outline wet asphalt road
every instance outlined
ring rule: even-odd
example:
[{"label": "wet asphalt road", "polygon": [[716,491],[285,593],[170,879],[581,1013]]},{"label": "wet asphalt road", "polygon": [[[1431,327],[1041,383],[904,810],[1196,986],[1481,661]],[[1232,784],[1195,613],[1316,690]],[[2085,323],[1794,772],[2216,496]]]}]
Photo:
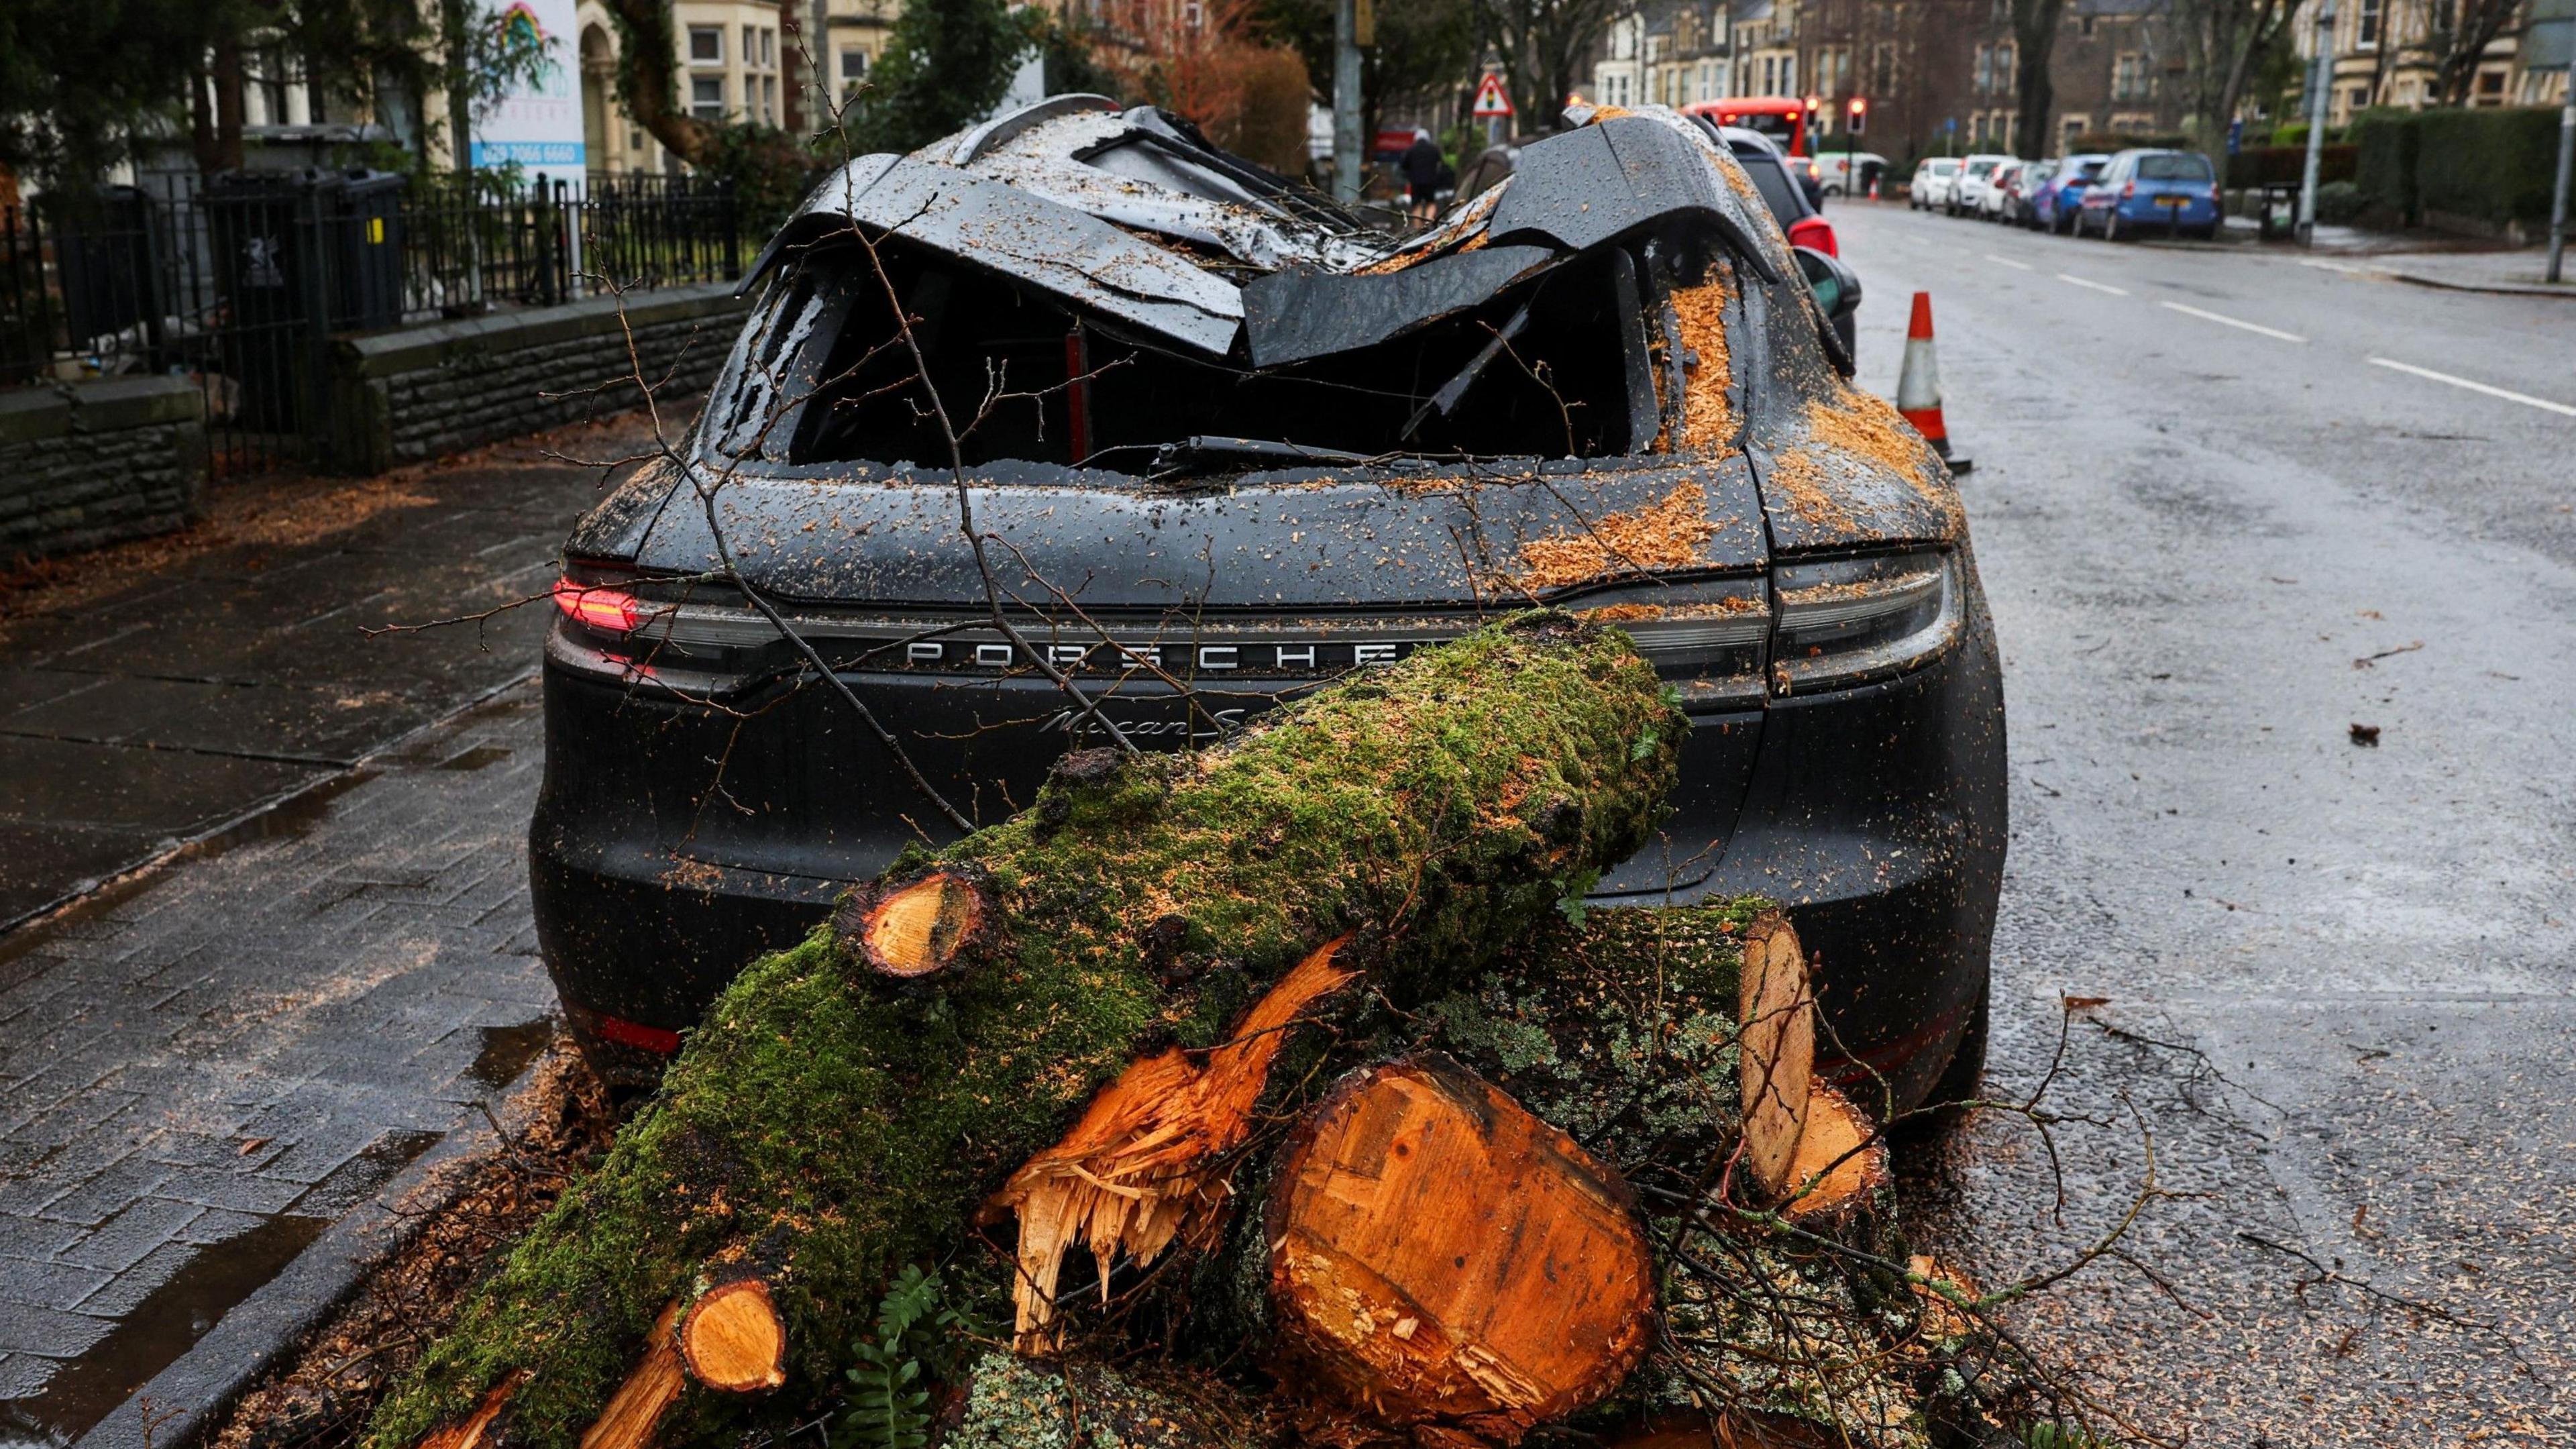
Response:
[{"label": "wet asphalt road", "polygon": [[[2105,1402],[2140,1428],[2222,1446],[2576,1444],[2576,578],[2576,302],[2415,289],[2244,247],[2110,246],[1916,214],[1889,203],[1830,212],[1865,283],[1862,382],[1892,395],[1911,291],[1933,293],[1951,433],[1978,466],[1962,483],[2008,666],[2014,834],[1997,947],[1996,1095],[2028,1094],[2067,1042],[2048,1102],[2083,1118],[2055,1129],[2057,1161],[2025,1121],[1992,1115],[1924,1164],[1936,1228],[1992,1282],[2064,1262],[2131,1209],[2153,1156],[2156,1189],[2114,1254],[2041,1297],[2025,1317]],[[2527,395],[2560,411],[2440,381],[2409,367]]]}]

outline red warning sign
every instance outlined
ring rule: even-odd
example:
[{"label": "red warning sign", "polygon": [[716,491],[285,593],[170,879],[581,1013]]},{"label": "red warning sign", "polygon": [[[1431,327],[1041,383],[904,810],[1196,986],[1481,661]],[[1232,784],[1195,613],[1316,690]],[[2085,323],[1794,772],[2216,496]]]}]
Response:
[{"label": "red warning sign", "polygon": [[1501,74],[1488,72],[1483,78],[1476,93],[1471,113],[1476,118],[1507,117],[1515,113]]}]

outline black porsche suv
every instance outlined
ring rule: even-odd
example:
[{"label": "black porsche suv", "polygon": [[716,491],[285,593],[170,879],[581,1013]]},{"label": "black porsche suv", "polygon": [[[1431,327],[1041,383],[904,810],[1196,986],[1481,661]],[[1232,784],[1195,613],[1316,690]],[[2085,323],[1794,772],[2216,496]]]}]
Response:
[{"label": "black porsche suv", "polygon": [[[1910,1105],[1981,1057],[1988,951],[2006,841],[2003,712],[1996,651],[1955,488],[1936,456],[1881,403],[1853,391],[1833,318],[1857,291],[1840,267],[1791,249],[1711,127],[1667,112],[1603,113],[1523,150],[1516,174],[1431,229],[1398,239],[1233,156],[1164,113],[1060,96],[905,156],[862,157],[825,182],[776,238],[748,283],[758,300],[693,432],[598,505],[570,537],[544,669],[547,758],[529,857],[541,945],[579,1039],[614,1080],[647,1083],[724,982],[759,951],[793,941],[908,843],[956,833],[940,804],[985,823],[1028,803],[1052,760],[1113,730],[1148,749],[1207,744],[1285,695],[1385,663],[1533,600],[1619,622],[1677,689],[1695,725],[1661,837],[1594,886],[1599,902],[1652,903],[1755,891],[1783,900],[1821,964],[1830,1049]],[[961,531],[961,493],[987,546],[981,568]]]}]

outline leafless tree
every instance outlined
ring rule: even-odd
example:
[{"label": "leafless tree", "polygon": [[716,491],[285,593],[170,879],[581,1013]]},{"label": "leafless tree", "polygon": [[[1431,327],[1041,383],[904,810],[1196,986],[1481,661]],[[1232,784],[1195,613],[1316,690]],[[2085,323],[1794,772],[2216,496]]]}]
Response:
[{"label": "leafless tree", "polygon": [[2296,0],[2173,0],[2171,22],[2184,64],[2186,113],[2205,138],[2222,134],[2237,112],[2255,63],[2285,36],[2293,17]]},{"label": "leafless tree", "polygon": [[2528,0],[2425,0],[2422,36],[2418,49],[2433,69],[2433,100],[2442,105],[2459,106],[2469,104],[2488,48],[2497,41],[2520,35],[2527,19]]},{"label": "leafless tree", "polygon": [[2014,135],[2015,154],[2025,157],[2040,157],[2050,154],[2049,122],[2054,99],[2051,68],[2056,37],[2065,7],[2065,0],[2011,0],[2011,21],[2015,44],[2017,108]]},{"label": "leafless tree", "polygon": [[1633,8],[1633,0],[1475,0],[1475,17],[1480,40],[1500,57],[1523,128],[1534,130],[1553,128],[1568,96],[1576,89],[1580,68],[1614,16]]}]

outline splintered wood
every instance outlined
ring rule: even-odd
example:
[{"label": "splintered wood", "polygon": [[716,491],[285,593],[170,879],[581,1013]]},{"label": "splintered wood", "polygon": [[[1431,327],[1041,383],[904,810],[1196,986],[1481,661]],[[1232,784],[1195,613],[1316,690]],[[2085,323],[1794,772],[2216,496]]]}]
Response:
[{"label": "splintered wood", "polygon": [[747,1275],[708,1288],[682,1318],[677,1340],[692,1378],[712,1389],[739,1394],[777,1388],[785,1379],[785,1332],[766,1282]]},{"label": "splintered wood", "polygon": [[680,1307],[676,1302],[664,1309],[647,1334],[645,1353],[581,1439],[579,1449],[644,1449],[652,1440],[662,1418],[686,1387],[686,1370],[672,1331]]},{"label": "splintered wood", "polygon": [[958,960],[984,929],[992,910],[979,883],[958,872],[941,870],[890,890],[862,892],[843,908],[840,932],[866,963],[879,974],[903,981],[935,976]]},{"label": "splintered wood", "polygon": [[1199,1245],[1217,1226],[1229,1188],[1223,1156],[1244,1143],[1272,1061],[1299,1015],[1357,975],[1334,964],[1344,940],[1336,939],[1304,958],[1257,1002],[1230,1039],[1197,1062],[1177,1047],[1133,1064],[1095,1098],[1076,1127],[1057,1145],[1020,1168],[986,1208],[986,1218],[1013,1211],[1019,1223],[1014,1291],[1016,1346],[1025,1353],[1052,1348],[1056,1288],[1068,1250],[1081,1242],[1098,1263],[1105,1302],[1111,1264],[1118,1253],[1140,1268],[1151,1263],[1178,1237]]},{"label": "splintered wood", "polygon": [[506,1377],[486,1394],[473,1413],[463,1420],[435,1431],[421,1442],[419,1449],[481,1449],[492,1425],[527,1375],[525,1371],[517,1371]]},{"label": "splintered wood", "polygon": [[1789,1187],[1813,1083],[1814,1041],[1814,1000],[1806,962],[1794,930],[1778,914],[1765,914],[1747,928],[1740,981],[1741,1062],[1740,1077],[1745,1162],[1764,1192],[1777,1196]]},{"label": "splintered wood", "polygon": [[1267,1216],[1272,1292],[1285,1357],[1334,1397],[1386,1425],[1416,1425],[1436,1439],[1444,1428],[1507,1444],[1542,1422],[1596,1401],[1614,1389],[1649,1346],[1655,1292],[1652,1256],[1624,1184],[1565,1135],[1446,1058],[1434,1055],[1365,1070],[1349,1079],[1307,1118],[1285,1159]]}]

